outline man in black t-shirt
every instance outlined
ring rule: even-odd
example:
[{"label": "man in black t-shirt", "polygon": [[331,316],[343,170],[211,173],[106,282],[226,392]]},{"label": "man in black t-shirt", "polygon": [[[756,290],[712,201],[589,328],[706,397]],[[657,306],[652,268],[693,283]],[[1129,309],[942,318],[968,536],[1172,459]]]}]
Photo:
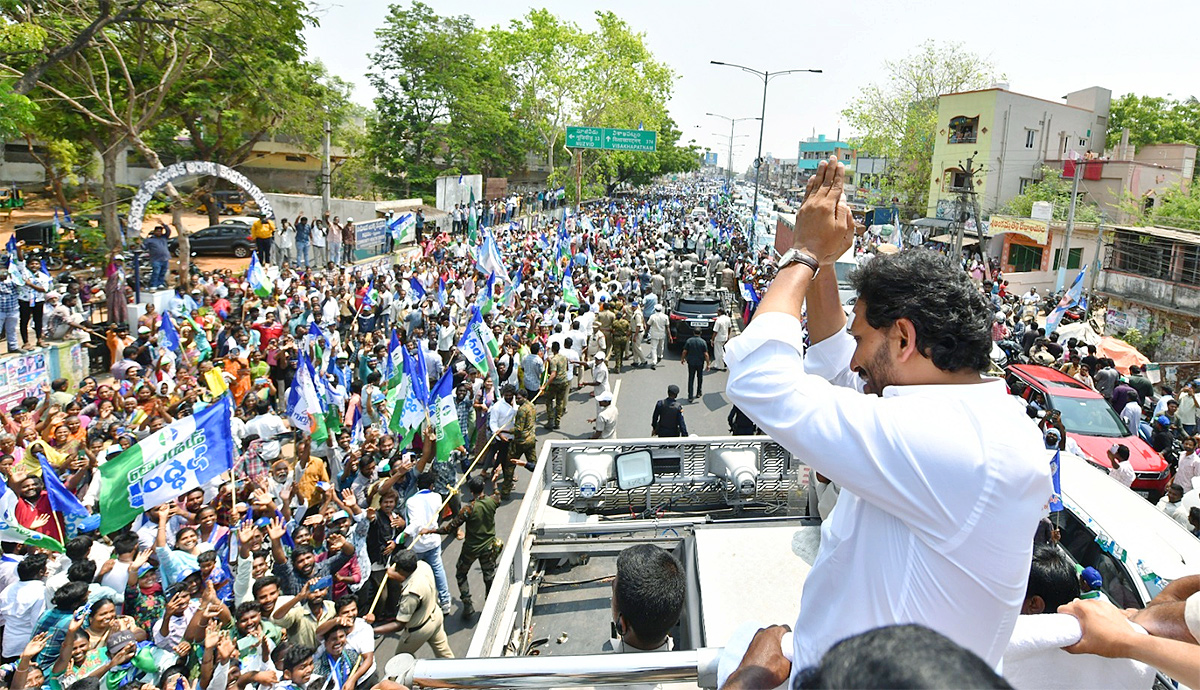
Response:
[{"label": "man in black t-shirt", "polygon": [[693,401],[696,396],[702,396],[703,378],[703,373],[709,362],[708,346],[700,336],[694,332],[684,345],[681,362],[688,366],[688,384],[689,402]]},{"label": "man in black t-shirt", "polygon": [[679,392],[679,387],[673,384],[667,387],[668,397],[659,401],[655,407],[652,419],[652,435],[660,437],[679,437],[688,435],[683,416],[682,408],[677,399]]}]

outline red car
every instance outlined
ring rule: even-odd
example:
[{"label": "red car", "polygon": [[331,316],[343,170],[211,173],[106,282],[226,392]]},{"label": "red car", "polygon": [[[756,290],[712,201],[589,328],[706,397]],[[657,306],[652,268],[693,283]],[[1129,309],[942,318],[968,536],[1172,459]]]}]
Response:
[{"label": "red car", "polygon": [[1107,401],[1097,392],[1075,379],[1057,370],[1046,366],[1018,364],[1006,368],[1006,380],[1011,393],[1046,410],[1058,410],[1067,435],[1076,442],[1091,462],[1105,469],[1110,467],[1107,457],[1108,448],[1117,443],[1127,446],[1130,451],[1130,462],[1136,475],[1132,488],[1140,493],[1148,494],[1156,500],[1167,488],[1169,481],[1169,468],[1163,457],[1138,436],[1129,434],[1129,430]]}]

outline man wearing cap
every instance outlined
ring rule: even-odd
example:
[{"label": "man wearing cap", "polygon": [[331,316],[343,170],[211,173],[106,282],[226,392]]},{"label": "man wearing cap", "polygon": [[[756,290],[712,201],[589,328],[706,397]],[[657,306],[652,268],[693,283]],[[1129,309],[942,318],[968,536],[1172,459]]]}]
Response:
[{"label": "man wearing cap", "polygon": [[646,326],[651,345],[650,360],[651,368],[656,369],[657,363],[663,358],[669,323],[669,317],[664,313],[662,305],[656,305],[654,313],[646,320]]},{"label": "man wearing cap", "polygon": [[264,265],[271,263],[271,251],[275,229],[273,224],[269,218],[260,217],[256,219],[251,228],[251,235],[255,240],[259,261]]},{"label": "man wearing cap", "polygon": [[600,409],[596,417],[587,421],[594,424],[593,439],[605,439],[615,437],[618,413],[616,408],[613,404],[613,395],[607,392],[597,396],[597,403]]},{"label": "man wearing cap", "polygon": [[593,356],[593,365],[592,369],[593,381],[582,384],[593,387],[593,395],[598,397],[600,395],[611,391],[609,384],[609,372],[606,361],[606,353],[603,351],[598,351]]},{"label": "man wearing cap", "polygon": [[1103,583],[1103,577],[1096,568],[1090,566],[1086,567],[1076,564],[1075,567],[1079,580],[1080,590],[1080,599],[1097,599],[1105,601],[1111,604],[1111,601],[1106,594],[1102,591]]}]

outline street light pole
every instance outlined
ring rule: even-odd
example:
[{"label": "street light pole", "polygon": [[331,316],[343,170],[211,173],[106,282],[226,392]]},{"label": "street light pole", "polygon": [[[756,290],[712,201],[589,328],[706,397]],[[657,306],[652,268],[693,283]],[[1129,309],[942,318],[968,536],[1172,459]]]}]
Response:
[{"label": "street light pole", "polygon": [[727,116],[709,112],[705,115],[716,117],[730,121],[731,130],[729,137],[729,149],[726,170],[726,187],[731,182],[733,154],[733,141],[736,122],[750,120],[761,120],[761,118],[750,117],[736,118],[731,118]]},{"label": "street light pole", "polygon": [[762,79],[764,85],[760,121],[760,133],[758,151],[755,161],[755,189],[752,207],[752,214],[750,234],[750,246],[753,250],[755,240],[757,215],[758,211],[757,202],[759,190],[762,160],[762,149],[763,133],[765,125],[765,107],[768,85],[771,78],[799,72],[822,73],[821,69],[802,69],[786,70],[773,73],[766,71],[761,71],[739,65],[717,61],[710,61],[710,64],[734,67],[755,75]]}]

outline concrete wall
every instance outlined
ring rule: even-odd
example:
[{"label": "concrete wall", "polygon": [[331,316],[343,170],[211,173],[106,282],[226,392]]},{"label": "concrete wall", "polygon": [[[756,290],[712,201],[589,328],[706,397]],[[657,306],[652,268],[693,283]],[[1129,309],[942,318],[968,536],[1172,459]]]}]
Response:
[{"label": "concrete wall", "polygon": [[459,175],[440,177],[436,179],[436,207],[443,211],[452,212],[456,204],[468,204],[472,191],[477,202],[483,198],[483,175],[461,175],[461,184]]},{"label": "concrete wall", "polygon": [[[267,197],[271,203],[277,218],[293,220],[302,215],[312,219],[321,218],[321,196],[268,193]],[[380,216],[376,211],[376,202],[335,198],[330,200],[331,217],[335,216],[343,220],[353,218],[357,221],[371,220]]]},{"label": "concrete wall", "polygon": [[1129,301],[1139,303],[1149,308],[1189,315],[1193,322],[1197,321],[1196,315],[1200,314],[1200,289],[1185,285],[1107,269],[1098,278],[1097,289],[1103,293]]},{"label": "concrete wall", "polygon": [[1161,362],[1200,361],[1200,323],[1195,319],[1157,309],[1137,301],[1113,297],[1109,301],[1105,325],[1105,335],[1118,336],[1130,328],[1136,328],[1143,333],[1152,333],[1160,330],[1164,331],[1161,343],[1155,353],[1155,359]]}]

